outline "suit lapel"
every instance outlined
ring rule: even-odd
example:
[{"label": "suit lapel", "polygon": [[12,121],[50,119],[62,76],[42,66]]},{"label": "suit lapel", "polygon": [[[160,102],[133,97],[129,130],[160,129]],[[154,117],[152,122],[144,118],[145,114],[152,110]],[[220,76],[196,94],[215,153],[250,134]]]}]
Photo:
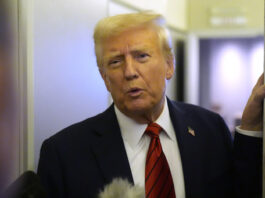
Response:
[{"label": "suit lapel", "polygon": [[103,174],[106,183],[110,183],[114,178],[122,178],[126,179],[131,183],[133,183],[133,180],[126,152],[120,130],[114,109],[114,104],[109,109],[104,112],[100,118],[96,121],[95,126],[95,137],[96,135],[95,141],[93,141],[92,149],[93,149],[97,162]]},{"label": "suit lapel", "polygon": [[188,132],[188,127],[193,128],[193,122],[190,118],[190,116],[175,104],[174,104],[168,99],[168,103],[171,120],[176,134],[178,144],[181,157],[184,179],[186,195],[186,198],[192,197],[194,192],[197,192],[200,187],[200,181],[202,170],[202,166],[200,157],[202,157],[197,153],[200,153],[200,148],[198,147],[197,134],[194,136]]}]

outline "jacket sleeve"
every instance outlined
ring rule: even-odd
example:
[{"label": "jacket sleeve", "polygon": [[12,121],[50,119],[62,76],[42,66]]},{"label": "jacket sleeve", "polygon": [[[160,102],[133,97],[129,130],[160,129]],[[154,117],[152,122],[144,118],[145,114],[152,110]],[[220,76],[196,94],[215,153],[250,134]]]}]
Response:
[{"label": "jacket sleeve", "polygon": [[235,185],[237,197],[244,198],[261,198],[262,190],[262,138],[251,137],[237,133],[235,133],[234,144],[234,155],[235,177]]}]

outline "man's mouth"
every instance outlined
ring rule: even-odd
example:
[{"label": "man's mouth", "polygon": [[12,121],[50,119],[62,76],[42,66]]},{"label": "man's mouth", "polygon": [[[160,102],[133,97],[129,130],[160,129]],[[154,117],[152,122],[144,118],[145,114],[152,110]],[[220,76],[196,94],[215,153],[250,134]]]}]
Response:
[{"label": "man's mouth", "polygon": [[132,97],[136,97],[140,95],[142,91],[142,89],[138,88],[132,88],[128,90],[130,91],[126,92]]}]

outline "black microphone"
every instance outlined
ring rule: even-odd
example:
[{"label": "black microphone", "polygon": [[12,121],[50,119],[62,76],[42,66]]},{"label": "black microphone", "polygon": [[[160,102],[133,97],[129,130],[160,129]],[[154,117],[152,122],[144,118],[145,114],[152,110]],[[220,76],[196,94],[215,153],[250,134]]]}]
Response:
[{"label": "black microphone", "polygon": [[45,192],[44,188],[41,184],[39,176],[32,171],[26,171],[16,180],[8,187],[3,196],[3,198],[46,198],[47,196],[46,192]]}]

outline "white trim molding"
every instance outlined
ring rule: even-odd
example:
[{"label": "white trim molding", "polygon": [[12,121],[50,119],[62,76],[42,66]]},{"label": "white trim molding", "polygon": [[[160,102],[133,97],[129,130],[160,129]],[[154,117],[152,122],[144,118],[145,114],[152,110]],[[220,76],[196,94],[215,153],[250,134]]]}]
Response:
[{"label": "white trim molding", "polygon": [[18,66],[19,88],[19,108],[20,112],[19,119],[20,145],[19,146],[20,151],[19,168],[19,172],[22,173],[26,170],[34,170],[34,115],[33,92],[33,10],[34,0],[27,0],[21,1],[17,0],[18,2]]}]

